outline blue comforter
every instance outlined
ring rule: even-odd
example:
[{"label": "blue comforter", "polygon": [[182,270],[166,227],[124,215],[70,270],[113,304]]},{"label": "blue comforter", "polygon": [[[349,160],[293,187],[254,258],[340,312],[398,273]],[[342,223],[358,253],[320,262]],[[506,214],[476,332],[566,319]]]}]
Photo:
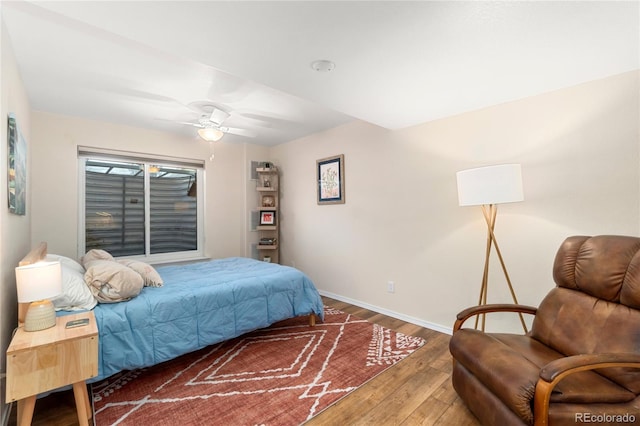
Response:
[{"label": "blue comforter", "polygon": [[145,287],[138,296],[126,302],[110,304],[99,304],[94,310],[99,330],[99,375],[90,381],[100,380],[121,371],[150,366],[257,329],[266,327],[280,320],[313,313],[323,320],[323,306],[322,301],[314,285],[306,275],[294,268],[237,257],[179,265],[158,267],[157,271],[164,280],[164,287]]}]

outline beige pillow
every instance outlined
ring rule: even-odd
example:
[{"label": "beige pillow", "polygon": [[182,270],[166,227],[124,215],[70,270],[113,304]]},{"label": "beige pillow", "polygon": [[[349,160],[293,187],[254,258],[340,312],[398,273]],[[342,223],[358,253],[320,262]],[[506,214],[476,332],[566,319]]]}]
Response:
[{"label": "beige pillow", "polygon": [[153,287],[159,287],[163,286],[163,280],[155,269],[150,265],[146,263],[136,260],[130,259],[118,259],[117,262],[126,266],[132,269],[141,275],[142,279],[143,277],[144,286]]},{"label": "beige pillow", "polygon": [[86,269],[89,263],[96,260],[109,260],[114,261],[113,256],[105,250],[97,249],[92,249],[85,254],[81,259],[82,266]]},{"label": "beige pillow", "polygon": [[84,279],[96,299],[102,303],[108,303],[126,301],[138,295],[142,289],[144,284],[143,280],[140,274],[124,265],[110,260],[93,260],[85,265],[86,271],[84,275]]}]

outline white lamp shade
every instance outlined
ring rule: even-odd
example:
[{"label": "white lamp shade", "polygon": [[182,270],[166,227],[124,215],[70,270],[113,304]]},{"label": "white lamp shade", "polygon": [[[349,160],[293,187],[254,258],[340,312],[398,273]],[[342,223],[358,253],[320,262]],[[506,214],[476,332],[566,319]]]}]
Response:
[{"label": "white lamp shade", "polygon": [[208,127],[206,128],[202,128],[198,130],[198,133],[200,137],[206,141],[213,142],[220,140],[224,135],[224,134],[225,133],[220,130],[215,128]]},{"label": "white lamp shade", "polygon": [[460,206],[488,205],[523,201],[524,197],[522,183],[521,168],[521,164],[504,164],[470,169],[457,172],[458,201]]},{"label": "white lamp shade", "polygon": [[60,262],[38,262],[28,265],[15,267],[18,302],[23,303],[44,300],[59,295],[62,291],[62,274]]}]

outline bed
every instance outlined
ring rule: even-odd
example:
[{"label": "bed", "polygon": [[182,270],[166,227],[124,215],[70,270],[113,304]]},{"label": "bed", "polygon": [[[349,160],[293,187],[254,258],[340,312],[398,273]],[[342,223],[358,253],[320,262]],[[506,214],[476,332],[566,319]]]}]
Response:
[{"label": "bed", "polygon": [[[317,318],[323,320],[323,304],[315,286],[305,274],[295,268],[238,257],[175,265],[159,266],[155,268],[163,282],[162,287],[144,286],[138,295],[127,301],[116,303],[92,303],[99,331],[99,365],[98,376],[90,380],[94,382],[103,379],[121,371],[151,366],[199,349],[296,316],[308,316],[312,326]],[[60,260],[63,267],[63,286],[66,292],[70,265],[77,269],[70,259],[55,255],[46,256],[46,243],[44,249],[40,246],[27,256],[20,264],[38,259]],[[25,306],[20,306],[19,316],[24,314]],[[65,311],[59,311],[58,315],[64,315]]]}]

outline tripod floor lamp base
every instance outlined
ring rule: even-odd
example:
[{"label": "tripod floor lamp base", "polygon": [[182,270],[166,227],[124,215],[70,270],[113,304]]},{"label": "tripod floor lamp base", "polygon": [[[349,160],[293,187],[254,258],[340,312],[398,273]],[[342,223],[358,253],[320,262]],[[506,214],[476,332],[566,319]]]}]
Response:
[{"label": "tripod floor lamp base", "polygon": [[[491,204],[489,205],[482,205],[482,209],[487,225],[487,237],[485,259],[481,289],[478,302],[478,305],[487,305],[488,284],[490,256],[492,247],[495,249],[503,271],[512,299],[515,304],[519,304],[501,252],[497,241],[494,232],[497,214],[497,205]],[[525,332],[528,332],[522,313],[518,313],[521,324]],[[482,321],[481,330],[485,331],[485,313],[480,316]],[[478,328],[479,317],[476,317],[475,327]]]}]

